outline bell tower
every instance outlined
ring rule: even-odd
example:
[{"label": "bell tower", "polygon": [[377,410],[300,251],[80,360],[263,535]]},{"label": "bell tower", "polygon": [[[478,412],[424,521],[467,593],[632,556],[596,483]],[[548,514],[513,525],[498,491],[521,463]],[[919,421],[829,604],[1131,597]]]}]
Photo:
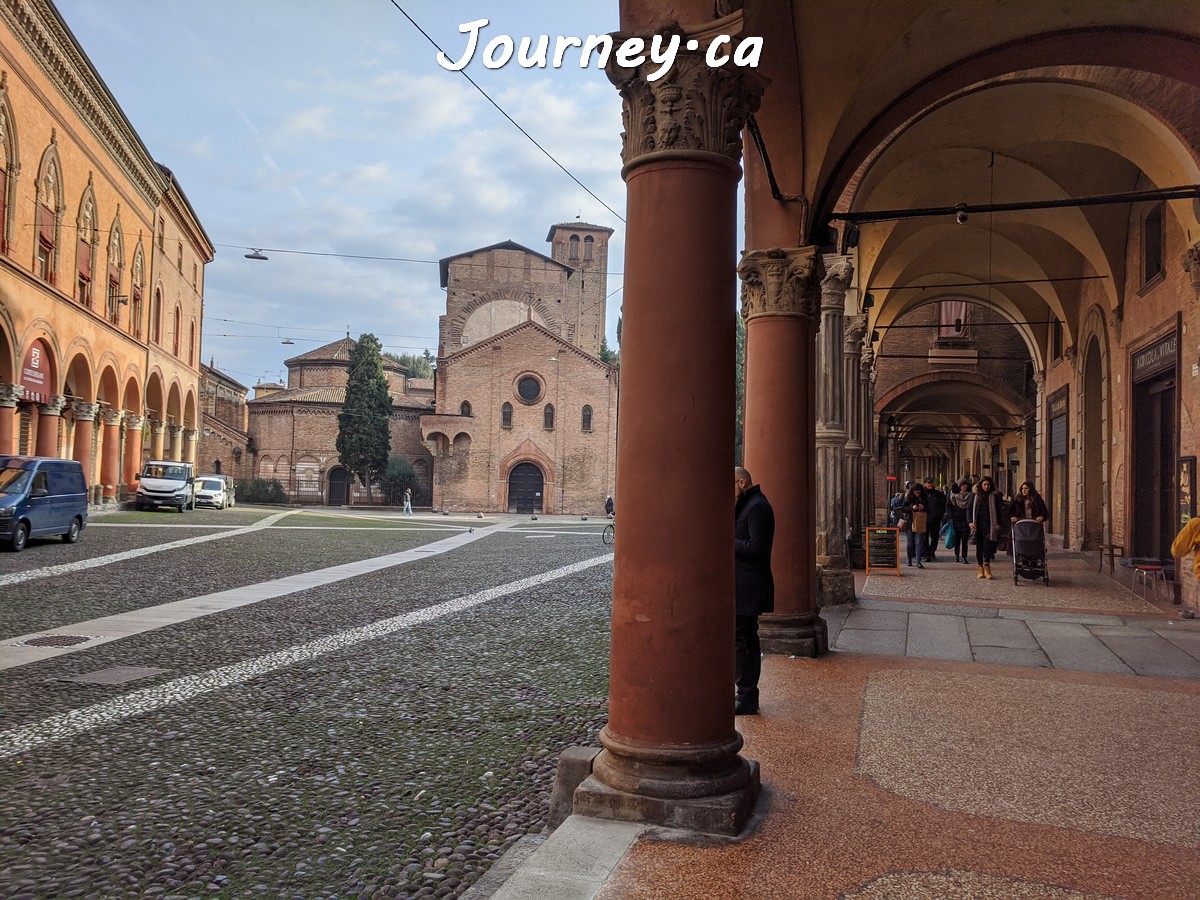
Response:
[{"label": "bell tower", "polygon": [[547,239],[551,246],[551,258],[571,268],[572,272],[566,283],[561,301],[563,316],[563,337],[569,342],[590,355],[598,357],[605,331],[608,243],[614,229],[576,221],[557,224],[550,228]]}]

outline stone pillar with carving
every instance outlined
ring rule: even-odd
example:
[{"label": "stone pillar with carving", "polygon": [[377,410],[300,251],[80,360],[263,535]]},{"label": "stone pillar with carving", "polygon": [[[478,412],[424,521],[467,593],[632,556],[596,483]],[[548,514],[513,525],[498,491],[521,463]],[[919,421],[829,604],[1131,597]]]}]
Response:
[{"label": "stone pillar with carving", "polygon": [[92,463],[95,420],[99,410],[98,404],[80,401],[74,401],[71,406],[75,424],[72,458],[82,464],[85,480],[90,486],[95,480],[95,471]]},{"label": "stone pillar with carving", "polygon": [[817,560],[820,598],[823,605],[837,605],[854,601],[854,583],[849,564],[845,534],[847,511],[844,461],[847,436],[845,418],[844,343],[845,294],[853,277],[853,263],[848,257],[837,257],[830,260],[827,272],[821,283],[821,317],[818,341],[818,377],[813,381],[817,398],[816,440],[817,502]]},{"label": "stone pillar with carving", "polygon": [[135,475],[140,472],[142,461],[143,435],[143,426],[146,420],[143,416],[126,414],[124,421],[123,467],[124,473],[123,483],[128,487],[133,486],[136,480]]},{"label": "stone pillar with carving", "polygon": [[197,447],[198,437],[199,433],[197,429],[185,428],[183,431],[182,460],[194,465],[196,460]]},{"label": "stone pillar with carving", "polygon": [[[876,371],[874,350],[868,335],[864,335],[859,366],[859,374],[861,397],[861,432],[864,436],[864,445],[860,458],[862,494],[861,520],[863,524],[886,524],[886,512],[882,522],[877,520],[875,502],[876,479],[878,475],[877,450],[879,446],[875,408],[875,391]],[[885,496],[884,510],[891,496]]]},{"label": "stone pillar with carving", "polygon": [[102,412],[103,434],[103,443],[100,481],[101,485],[104,504],[110,504],[116,501],[121,475],[120,465],[121,427],[124,411],[120,409],[107,409]]},{"label": "stone pillar with carving", "polygon": [[164,430],[166,425],[162,420],[151,419],[149,422],[151,434],[150,459],[155,460],[160,460],[164,459]]},{"label": "stone pillar with carving", "polygon": [[166,450],[167,458],[174,461],[182,461],[182,451],[183,447],[182,440],[183,425],[169,424],[165,427],[170,436],[170,442],[169,450]]},{"label": "stone pillar with carving", "polygon": [[17,429],[18,404],[24,396],[24,390],[22,386],[17,384],[1,383],[0,388],[0,454],[11,455],[17,452],[18,427]]},{"label": "stone pillar with carving", "polygon": [[[735,321],[733,304],[737,243],[736,203],[743,124],[757,106],[762,87],[754,71],[707,67],[702,53],[682,52],[661,78],[649,80],[662,67],[651,62],[629,69],[612,60],[608,73],[623,99],[623,175],[627,189],[620,430],[617,452],[616,507],[621,515],[615,543],[609,717],[591,773],[573,793],[575,813],[736,835],[748,820],[759,792],[758,769],[738,754],[743,742],[734,722],[734,655],[733,490]],[[727,495],[728,512],[713,506]]]},{"label": "stone pillar with carving", "polygon": [[845,398],[844,413],[847,435],[844,461],[845,483],[845,506],[848,523],[846,533],[852,536],[862,536],[863,527],[869,520],[863,518],[861,499],[863,493],[872,491],[873,485],[862,481],[861,455],[866,441],[863,426],[862,406],[864,401],[860,379],[860,363],[863,337],[866,329],[866,314],[846,316],[844,325],[843,360],[843,382]]},{"label": "stone pillar with carving", "polygon": [[1034,371],[1032,378],[1036,388],[1035,411],[1035,457],[1031,466],[1027,466],[1027,471],[1034,473],[1035,483],[1048,484],[1048,471],[1044,471],[1042,467],[1046,459],[1047,423],[1045,417],[1045,371]]},{"label": "stone pillar with carving", "polygon": [[742,283],[742,314],[746,321],[744,440],[744,465],[772,503],[777,522],[771,562],[776,588],[774,612],[760,618],[760,641],[765,652],[815,657],[828,649],[827,628],[818,615],[816,543],[816,506],[812,484],[815,461],[812,385],[816,382],[815,338],[819,312],[821,260],[815,247],[758,250],[745,253],[738,270]]},{"label": "stone pillar with carving", "polygon": [[37,436],[34,455],[49,457],[59,457],[59,431],[62,412],[68,402],[66,396],[56,395],[48,398],[45,402],[38,405],[38,413]]},{"label": "stone pillar with carving", "polygon": [[1200,297],[1200,243],[1197,243],[1186,250],[1182,258],[1182,263],[1197,297]]}]

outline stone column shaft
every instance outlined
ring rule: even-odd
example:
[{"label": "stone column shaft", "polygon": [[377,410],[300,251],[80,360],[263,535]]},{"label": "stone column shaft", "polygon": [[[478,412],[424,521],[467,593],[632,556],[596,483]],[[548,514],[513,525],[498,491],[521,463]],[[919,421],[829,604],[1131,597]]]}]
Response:
[{"label": "stone column shaft", "polygon": [[100,480],[102,485],[103,496],[106,502],[115,501],[120,478],[120,435],[123,410],[109,409],[102,413],[103,429],[103,443]]},{"label": "stone column shaft", "polygon": [[861,513],[862,507],[861,498],[864,488],[861,478],[861,457],[865,442],[863,430],[862,404],[863,400],[860,373],[861,346],[866,324],[866,315],[846,316],[843,352],[843,373],[845,396],[845,418],[847,433],[844,462],[845,482],[845,507],[847,519],[847,534],[855,536],[861,536],[864,523]]},{"label": "stone column shaft", "polygon": [[818,343],[817,413],[816,429],[817,481],[817,563],[820,568],[820,598],[823,605],[834,605],[852,601],[854,597],[853,575],[850,571],[845,538],[847,511],[845,475],[845,459],[847,435],[844,413],[846,403],[844,353],[845,338],[844,325],[845,295],[853,276],[853,264],[847,256],[831,260],[828,273],[821,283],[821,322]]},{"label": "stone column shaft", "polygon": [[156,460],[160,460],[164,458],[164,435],[165,423],[160,420],[150,420],[151,436],[150,459]]},{"label": "stone column shaft", "polygon": [[744,447],[745,466],[773,505],[777,522],[771,562],[776,588],[775,611],[760,618],[760,639],[765,652],[816,657],[827,650],[827,630],[818,613],[815,543],[816,508],[812,484],[815,469],[813,392],[816,380],[815,343],[821,261],[815,247],[748,251],[738,268],[742,281],[742,313],[746,320]]},{"label": "stone column shaft", "polygon": [[[741,129],[760,92],[754,73],[709,68],[700,53],[681,53],[668,73],[653,82],[645,77],[659,67],[622,68],[614,61],[608,73],[624,100],[624,176],[628,191],[621,399],[616,506],[621,515],[615,546],[609,716],[590,775],[573,794],[575,812],[729,834],[738,833],[748,819],[758,793],[757,770],[738,755],[742,741],[734,725],[733,468],[735,322],[731,305],[736,257],[736,193]],[[713,498],[728,493],[728,515],[713,512]]]},{"label": "stone column shaft", "polygon": [[0,454],[11,455],[17,453],[17,409],[24,392],[23,388],[18,384],[0,383]]},{"label": "stone column shaft", "polygon": [[862,394],[861,423],[864,447],[861,453],[860,464],[861,469],[860,484],[862,488],[861,501],[861,521],[864,525],[869,523],[886,525],[886,515],[883,522],[878,522],[875,513],[875,494],[877,470],[877,449],[879,445],[876,423],[874,392],[875,377],[874,356],[869,337],[865,337],[860,365],[860,387]]},{"label": "stone column shaft", "polygon": [[186,428],[183,431],[183,443],[182,447],[183,453],[182,460],[195,465],[198,439],[198,430]]},{"label": "stone column shaft", "polygon": [[182,439],[183,425],[168,424],[166,428],[170,436],[170,448],[167,452],[169,460],[176,461],[182,461]]},{"label": "stone column shaft", "polygon": [[60,395],[49,397],[45,403],[39,404],[39,412],[35,456],[55,457],[59,456],[58,435],[62,412],[67,402],[67,397]]},{"label": "stone column shaft", "polygon": [[95,419],[99,409],[98,404],[77,401],[72,404],[75,426],[72,458],[81,463],[86,481],[89,485],[95,481],[95,474],[92,462]]}]

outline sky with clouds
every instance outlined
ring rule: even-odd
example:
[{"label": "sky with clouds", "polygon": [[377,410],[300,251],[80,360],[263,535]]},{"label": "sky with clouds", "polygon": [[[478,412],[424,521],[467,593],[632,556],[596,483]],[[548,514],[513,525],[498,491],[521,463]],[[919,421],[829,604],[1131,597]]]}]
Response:
[{"label": "sky with clouds", "polygon": [[63,17],[152,156],[174,173],[217,250],[206,270],[203,358],[248,386],[282,377],[284,360],[351,333],[374,332],[393,353],[437,351],[437,318],[446,308],[436,263],[356,259],[267,251],[267,263],[243,258],[251,248],[432,260],[510,239],[542,253],[549,225],[577,218],[616,229],[611,243],[607,332],[613,348],[620,300],[625,189],[620,177],[621,106],[618,94],[598,67],[581,68],[577,51],[562,68],[483,67],[479,54],[465,71],[567,169],[614,211],[591,197],[513,127],[462,75],[439,67],[436,50],[402,13],[401,7],[455,60],[468,46],[460,24],[487,17],[483,42],[505,33],[515,38],[601,35],[618,29],[617,0],[566,4],[550,0],[265,0],[56,0]]}]

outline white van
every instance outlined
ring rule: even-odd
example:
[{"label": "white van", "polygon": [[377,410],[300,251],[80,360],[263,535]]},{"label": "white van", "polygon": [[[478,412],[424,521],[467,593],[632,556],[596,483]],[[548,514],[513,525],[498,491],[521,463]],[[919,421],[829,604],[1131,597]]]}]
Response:
[{"label": "white van", "polygon": [[206,506],[218,509],[235,506],[235,491],[232,477],[216,474],[198,475],[195,480],[195,507]]},{"label": "white van", "polygon": [[181,513],[186,509],[195,509],[194,488],[194,468],[191,463],[167,460],[153,460],[146,462],[141,473],[135,476],[139,482],[135,497],[135,509],[139,511],[161,507],[174,507]]}]

